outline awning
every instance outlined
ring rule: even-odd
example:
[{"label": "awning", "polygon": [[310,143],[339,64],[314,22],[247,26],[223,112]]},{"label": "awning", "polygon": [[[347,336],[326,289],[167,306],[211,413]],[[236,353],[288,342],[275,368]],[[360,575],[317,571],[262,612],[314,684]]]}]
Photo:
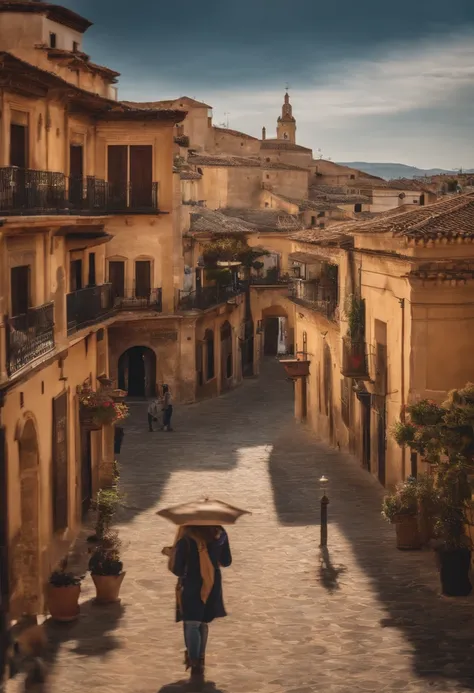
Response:
[{"label": "awning", "polygon": [[319,256],[313,254],[301,252],[295,252],[288,255],[290,261],[308,265],[309,264],[315,264],[322,261]]}]

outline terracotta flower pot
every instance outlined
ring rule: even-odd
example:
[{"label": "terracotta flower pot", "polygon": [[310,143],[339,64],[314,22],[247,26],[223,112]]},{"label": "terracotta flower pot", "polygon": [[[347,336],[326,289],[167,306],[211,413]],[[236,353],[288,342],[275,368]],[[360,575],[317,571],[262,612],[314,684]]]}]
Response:
[{"label": "terracotta flower pot", "polygon": [[96,588],[96,603],[103,604],[108,604],[120,601],[119,594],[122,583],[126,573],[124,571],[119,575],[91,575]]},{"label": "terracotta flower pot", "polygon": [[79,616],[80,610],[78,602],[81,590],[81,585],[74,585],[57,587],[50,584],[48,587],[48,606],[52,619],[61,622],[68,622],[76,620]]},{"label": "terracotta flower pot", "polygon": [[418,519],[417,515],[400,515],[395,519],[396,535],[396,545],[399,550],[417,550],[421,549],[422,543],[418,526]]}]

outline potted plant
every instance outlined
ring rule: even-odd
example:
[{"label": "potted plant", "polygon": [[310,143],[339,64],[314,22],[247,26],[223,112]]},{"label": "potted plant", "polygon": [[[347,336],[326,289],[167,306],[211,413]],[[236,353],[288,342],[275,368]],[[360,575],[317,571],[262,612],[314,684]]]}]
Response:
[{"label": "potted plant", "polygon": [[472,590],[469,574],[471,559],[471,542],[466,532],[471,504],[472,492],[468,478],[474,454],[474,384],[468,383],[463,389],[450,391],[447,401],[440,406],[430,400],[423,400],[406,408],[408,421],[400,422],[396,439],[422,455],[426,461],[433,465],[436,479],[437,498],[435,513],[435,537],[442,592],[450,596],[467,596]]},{"label": "potted plant", "polygon": [[53,620],[64,622],[70,622],[76,620],[79,615],[79,604],[78,604],[81,588],[81,584],[83,577],[77,577],[71,572],[67,572],[67,557],[61,563],[58,569],[53,571],[49,579],[47,594],[48,607]]},{"label": "potted plant", "polygon": [[96,602],[100,604],[108,604],[118,602],[121,585],[125,576],[125,572],[123,572],[123,564],[120,558],[120,553],[121,543],[118,537],[118,532],[109,530],[103,534],[99,545],[95,549],[89,561],[89,569],[96,588]]},{"label": "potted plant", "polygon": [[421,540],[418,525],[418,498],[417,493],[416,480],[410,477],[407,481],[397,485],[394,492],[385,496],[382,506],[382,514],[385,519],[395,525],[397,546],[398,550],[416,550],[421,548]]}]

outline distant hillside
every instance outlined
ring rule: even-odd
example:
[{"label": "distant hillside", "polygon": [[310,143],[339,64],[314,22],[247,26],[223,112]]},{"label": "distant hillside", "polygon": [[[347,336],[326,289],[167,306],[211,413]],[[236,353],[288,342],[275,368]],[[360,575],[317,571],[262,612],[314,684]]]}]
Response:
[{"label": "distant hillside", "polygon": [[[336,162],[342,165],[358,169],[371,175],[377,176],[385,179],[410,178],[443,174],[451,174],[455,175],[457,172],[452,171],[439,168],[429,169],[421,169],[411,166],[395,163],[379,163],[357,162]],[[463,173],[473,173],[474,169],[464,169]]]}]

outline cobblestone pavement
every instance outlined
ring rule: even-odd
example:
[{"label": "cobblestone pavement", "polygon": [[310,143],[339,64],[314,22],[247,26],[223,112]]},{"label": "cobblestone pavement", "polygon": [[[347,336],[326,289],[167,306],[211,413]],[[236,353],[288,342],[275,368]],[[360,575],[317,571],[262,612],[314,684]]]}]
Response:
[{"label": "cobblestone pavement", "polygon": [[[322,445],[292,421],[292,388],[274,362],[269,362],[259,380],[247,380],[242,387],[216,400],[177,409],[174,434],[147,433],[145,404],[133,404],[122,456],[122,486],[127,496],[120,520],[126,570],[120,607],[99,607],[92,604],[94,590],[89,576],[84,583],[81,620],[70,626],[47,625],[53,646],[51,693],[132,693],[177,693],[194,689],[183,684],[181,628],[174,623],[174,582],[159,551],[173,539],[173,528],[155,515],[157,508],[206,494],[239,504],[254,512],[229,530],[235,564],[224,572],[224,591],[229,617],[211,625],[207,693],[326,693],[458,691],[474,690],[474,600],[441,598],[433,555],[429,552],[402,553],[395,549],[393,528],[383,522],[380,515],[381,488],[353,460]],[[329,546],[325,556],[319,550],[319,478],[323,473],[329,477]]]}]

